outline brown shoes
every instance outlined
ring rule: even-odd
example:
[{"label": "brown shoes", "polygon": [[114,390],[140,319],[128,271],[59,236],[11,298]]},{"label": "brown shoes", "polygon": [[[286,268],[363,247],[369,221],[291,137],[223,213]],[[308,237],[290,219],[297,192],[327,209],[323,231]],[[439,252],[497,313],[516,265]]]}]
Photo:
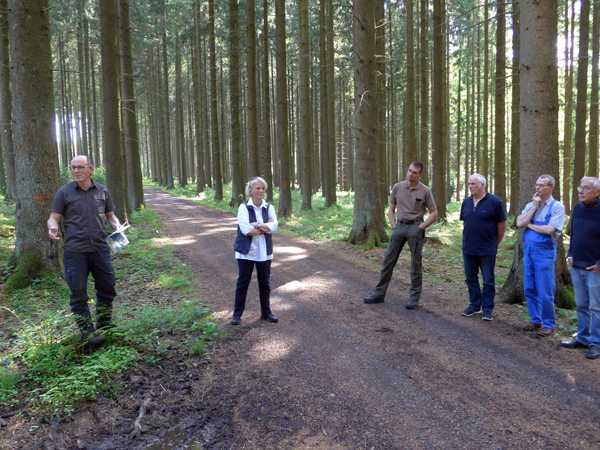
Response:
[{"label": "brown shoes", "polygon": [[522,329],[524,330],[522,331],[531,332],[536,332],[542,328],[541,324],[538,324],[530,323]]},{"label": "brown shoes", "polygon": [[550,336],[554,334],[555,330],[551,328],[542,327],[535,333],[539,336],[542,337],[546,337]]}]

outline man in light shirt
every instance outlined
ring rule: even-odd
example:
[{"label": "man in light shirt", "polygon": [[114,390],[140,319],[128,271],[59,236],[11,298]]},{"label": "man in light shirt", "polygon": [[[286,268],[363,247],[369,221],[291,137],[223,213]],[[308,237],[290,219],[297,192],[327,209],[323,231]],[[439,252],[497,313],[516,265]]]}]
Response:
[{"label": "man in light shirt", "polygon": [[564,226],[565,214],[564,206],[552,196],[555,185],[555,179],[550,175],[541,175],[536,181],[534,194],[531,201],[525,207],[517,219],[517,227],[525,229],[523,235],[524,261],[524,294],[527,301],[530,323],[526,328],[527,331],[534,331],[541,337],[552,335],[556,329],[554,303],[556,287],[555,265],[557,244],[555,235],[561,232]]}]

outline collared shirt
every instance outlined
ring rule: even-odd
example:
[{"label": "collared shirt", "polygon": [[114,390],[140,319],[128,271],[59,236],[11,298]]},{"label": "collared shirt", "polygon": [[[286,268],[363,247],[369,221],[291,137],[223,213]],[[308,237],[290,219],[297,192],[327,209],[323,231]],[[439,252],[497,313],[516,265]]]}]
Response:
[{"label": "collared shirt", "polygon": [[107,188],[103,184],[93,182],[88,190],[81,189],[77,183],[73,181],[60,188],[55,194],[52,205],[52,212],[60,214],[64,217],[62,222],[65,240],[64,251],[79,252],[92,252],[109,247],[105,240],[108,233],[108,222],[106,218],[106,214],[114,211],[114,203]]},{"label": "collared shirt", "polygon": [[[255,225],[259,225],[264,223],[262,215],[262,209],[267,203],[263,200],[260,206],[256,206],[250,198],[245,204],[241,203],[238,209],[237,220],[242,234],[246,235],[255,228]],[[243,259],[261,262],[272,259],[273,255],[267,255],[266,240],[264,235],[252,236],[252,240],[249,253],[245,255],[237,252],[235,254],[235,259]],[[278,222],[273,204],[269,204],[268,211],[268,216],[269,222],[265,223],[273,233],[277,232]],[[247,206],[254,208],[256,218],[256,222],[252,223],[249,222],[249,216]]]},{"label": "collared shirt", "polygon": [[484,197],[480,199],[476,206],[472,197],[465,198],[461,206],[460,218],[464,223],[462,248],[464,253],[468,255],[481,256],[489,256],[497,254],[498,239],[498,224],[506,221],[506,211],[501,199],[487,192]]},{"label": "collared shirt", "polygon": [[573,267],[583,269],[596,264],[600,264],[600,198],[589,204],[578,203],[573,210],[570,227],[571,229],[571,237],[568,255],[573,258]]},{"label": "collared shirt", "polygon": [[[564,226],[565,218],[565,210],[562,202],[556,201],[551,195],[546,202],[540,205],[540,206],[534,215],[533,219],[537,221],[543,221],[548,212],[548,208],[554,199],[549,225],[553,226],[558,231],[562,231]],[[534,208],[533,202],[529,202],[522,211],[521,215],[526,213]]]},{"label": "collared shirt", "polygon": [[396,218],[399,220],[422,220],[426,212],[430,213],[436,210],[435,202],[430,189],[419,181],[416,186],[411,187],[409,181],[405,180],[395,184],[392,188],[389,199],[390,207],[396,206]]}]

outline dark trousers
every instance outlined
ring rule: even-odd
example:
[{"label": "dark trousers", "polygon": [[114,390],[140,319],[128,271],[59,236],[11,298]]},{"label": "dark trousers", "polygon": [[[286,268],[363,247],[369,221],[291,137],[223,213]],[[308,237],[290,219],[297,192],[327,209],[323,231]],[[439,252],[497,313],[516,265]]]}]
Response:
[{"label": "dark trousers", "polygon": [[411,284],[409,302],[417,304],[419,301],[422,289],[422,253],[424,242],[425,232],[419,228],[419,223],[407,224],[397,223],[393,230],[385,253],[379,281],[373,293],[374,296],[384,297],[392,277],[393,271],[404,245],[408,242],[411,253]]},{"label": "dark trousers", "polygon": [[[491,313],[494,307],[495,287],[495,277],[494,272],[496,256],[492,255],[481,256],[475,255],[468,255],[463,253],[464,268],[465,274],[465,281],[468,287],[470,306],[477,310],[481,309],[485,312]],[[483,293],[480,285],[478,275],[481,270],[483,281]]]},{"label": "dark trousers", "polygon": [[70,290],[70,306],[82,333],[88,333],[94,330],[88,305],[87,280],[90,272],[94,279],[96,294],[96,316],[98,329],[110,325],[112,313],[112,306],[113,300],[116,295],[115,286],[116,281],[112,265],[110,250],[108,248],[92,252],[83,253],[64,251],[64,259],[65,278]]},{"label": "dark trousers", "polygon": [[251,279],[254,266],[256,266],[259,289],[259,294],[261,309],[261,316],[265,316],[271,313],[270,304],[270,276],[271,260],[264,261],[260,262],[242,259],[237,259],[239,271],[235,296],[235,306],[233,316],[241,319],[245,307],[247,292]]}]

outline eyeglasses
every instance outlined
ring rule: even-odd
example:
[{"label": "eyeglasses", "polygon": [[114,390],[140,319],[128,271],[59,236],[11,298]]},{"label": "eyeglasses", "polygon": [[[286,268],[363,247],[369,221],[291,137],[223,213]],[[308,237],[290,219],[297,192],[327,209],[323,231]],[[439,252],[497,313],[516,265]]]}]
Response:
[{"label": "eyeglasses", "polygon": [[536,182],[535,187],[550,187],[553,185],[546,183],[537,183]]},{"label": "eyeglasses", "polygon": [[73,171],[78,170],[83,170],[87,168],[87,166],[71,166],[71,170]]},{"label": "eyeglasses", "polygon": [[592,186],[587,185],[583,186],[581,186],[581,185],[577,187],[578,192],[579,191],[588,191],[592,190]]}]

